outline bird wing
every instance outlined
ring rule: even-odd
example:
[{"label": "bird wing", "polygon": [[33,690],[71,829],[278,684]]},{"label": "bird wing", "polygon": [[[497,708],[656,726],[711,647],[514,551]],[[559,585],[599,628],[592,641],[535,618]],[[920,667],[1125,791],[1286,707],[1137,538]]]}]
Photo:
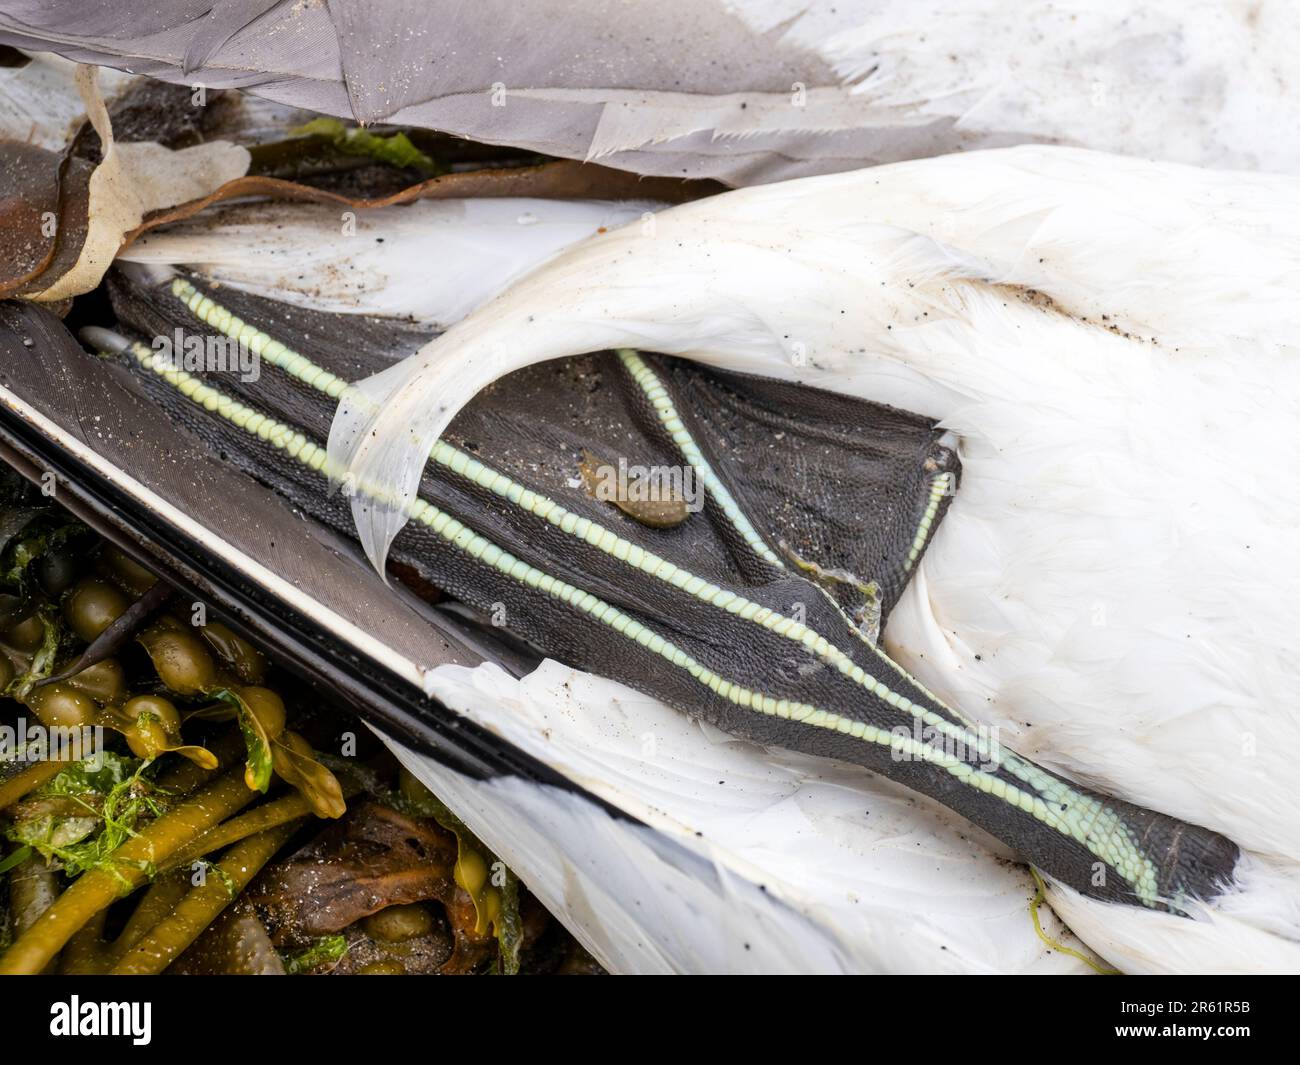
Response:
[{"label": "bird wing", "polygon": [[1296,127],[1300,114],[1288,50],[1300,27],[1300,12],[1284,0],[1023,3],[808,0],[605,0],[576,7],[566,0],[487,0],[468,6],[448,0],[334,0],[329,5],[270,0],[193,0],[160,6],[117,0],[86,13],[83,5],[16,0],[0,16],[0,40],[190,85],[240,87],[283,103],[364,122],[401,122],[574,159],[596,159],[645,174],[708,177],[743,185],[950,152],[1030,142],[1060,143],[1213,166],[1300,172],[1300,146],[1275,131]]}]

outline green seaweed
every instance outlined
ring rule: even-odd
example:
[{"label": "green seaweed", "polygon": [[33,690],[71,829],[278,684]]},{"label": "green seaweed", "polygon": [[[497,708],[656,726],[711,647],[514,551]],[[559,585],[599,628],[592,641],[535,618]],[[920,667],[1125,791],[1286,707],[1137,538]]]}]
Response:
[{"label": "green seaweed", "polygon": [[283,958],[286,971],[289,975],[305,974],[332,962],[336,962],[346,954],[348,947],[345,937],[339,933],[321,937],[302,952]]},{"label": "green seaweed", "polygon": [[343,154],[365,156],[394,167],[415,169],[431,172],[435,169],[435,162],[412,143],[407,135],[400,131],[385,135],[377,134],[360,127],[349,127],[336,118],[318,117],[291,131],[294,136],[315,136],[327,139]]},{"label": "green seaweed", "polygon": [[222,689],[210,694],[213,698],[235,708],[238,724],[246,746],[247,783],[251,789],[265,793],[269,788],[273,772],[273,762],[270,741],[256,716],[237,692],[231,689]]},{"label": "green seaweed", "polygon": [[[18,820],[6,830],[7,839],[41,854],[48,861],[55,861],[68,876],[75,878],[92,869],[111,868],[114,851],[135,834],[136,826],[142,818],[159,816],[166,808],[167,795],[143,774],[149,763],[103,751],[64,768],[57,776],[31,794],[28,804],[39,811],[31,817]],[[40,813],[41,800],[66,799],[72,812]]]}]

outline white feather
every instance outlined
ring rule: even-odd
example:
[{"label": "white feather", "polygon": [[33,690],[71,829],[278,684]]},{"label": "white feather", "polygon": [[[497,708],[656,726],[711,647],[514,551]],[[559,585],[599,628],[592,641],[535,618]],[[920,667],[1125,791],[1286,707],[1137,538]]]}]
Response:
[{"label": "white feather", "polygon": [[[22,66],[0,66],[0,137],[34,145],[55,152],[62,151],[85,119],[86,109],[74,81],[75,64],[53,54],[37,52]],[[100,87],[105,99],[110,100],[120,95],[136,80],[132,75],[109,70],[101,73]]]},{"label": "white feather", "polygon": [[[572,795],[514,780],[473,783],[426,758],[395,747],[407,766],[449,803],[606,965],[620,972],[827,972],[1074,973],[1091,971],[1081,960],[1050,949],[1035,933],[1028,905],[1035,893],[1032,880],[995,841],[936,806],[856,767],[737,741],[631,689],[548,661],[520,682],[493,666],[436,668],[428,687],[442,703],[476,721],[643,822],[645,827],[621,823]],[[1080,949],[1044,906],[1041,915],[1050,934]]]},{"label": "white feather", "polygon": [[118,256],[125,262],[190,266],[209,279],[252,294],[327,312],[371,314],[410,319],[438,329],[459,320],[521,276],[602,227],[614,228],[642,216],[657,205],[511,198],[423,201],[365,211],[349,211],[334,205],[282,203],[238,203],[203,213],[189,220],[147,233]]},{"label": "white feather", "polygon": [[1078,935],[1127,973],[1136,975],[1249,974],[1294,974],[1300,971],[1300,955],[1293,937],[1300,924],[1296,887],[1300,869],[1294,863],[1272,868],[1246,854],[1237,864],[1235,889],[1211,906],[1192,902],[1193,921],[1166,913],[1153,913],[1097,902],[1060,883],[1049,883],[1048,896],[1054,909]]}]

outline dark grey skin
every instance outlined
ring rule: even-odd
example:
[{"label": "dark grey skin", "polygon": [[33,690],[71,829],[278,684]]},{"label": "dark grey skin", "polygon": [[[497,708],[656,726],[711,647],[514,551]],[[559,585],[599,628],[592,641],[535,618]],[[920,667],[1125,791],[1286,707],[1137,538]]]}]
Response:
[{"label": "dark grey skin", "polygon": [[[645,573],[435,462],[427,465],[419,496],[541,572],[581,589],[666,639],[714,678],[873,728],[866,737],[745,706],[714,691],[703,679],[559,598],[504,574],[412,520],[397,538],[390,557],[397,574],[414,577],[483,612],[503,611],[507,629],[542,653],[596,674],[611,677],[753,741],[859,763],[934,798],[1003,840],[1034,866],[1094,899],[1179,911],[1188,897],[1211,899],[1230,883],[1239,849],[1218,833],[1090,791],[1000,748],[952,742],[971,735],[967,722],[916,684],[864,636],[864,617],[883,624],[916,564],[908,559],[937,474],[959,475],[957,458],[926,418],[800,386],[710,371],[686,362],[643,355],[712,469],[776,560],[755,549],[711,493],[701,509],[671,523],[638,520],[636,509],[592,497],[584,460],[679,468],[684,458],[622,360],[608,352],[535,365],[492,384],[456,417],[442,442],[719,588],[802,623],[826,640],[838,659]],[[415,328],[362,318],[308,312],[224,290],[212,295],[232,312],[348,382],[362,379],[418,348],[429,337]],[[347,498],[327,491],[326,477],[194,403],[128,355],[120,358],[165,413],[312,516],[350,535],[353,524]],[[242,384],[235,374],[211,374],[206,382],[324,444],[335,408],[333,398],[264,363],[259,381]],[[137,337],[211,331],[165,285],[149,288],[117,276],[109,286],[123,330]],[[910,747],[882,738],[899,735],[916,742]]]}]

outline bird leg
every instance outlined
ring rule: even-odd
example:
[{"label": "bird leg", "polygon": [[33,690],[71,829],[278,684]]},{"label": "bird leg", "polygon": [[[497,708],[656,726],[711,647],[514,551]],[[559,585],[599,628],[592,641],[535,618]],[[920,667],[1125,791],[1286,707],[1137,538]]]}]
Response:
[{"label": "bird leg", "polygon": [[[622,351],[538,363],[497,380],[463,408],[435,446],[391,557],[470,606],[500,615],[506,628],[562,662],[620,680],[740,737],[864,765],[945,804],[1004,841],[1039,869],[1090,897],[1179,912],[1189,897],[1212,899],[1230,880],[1238,848],[1214,832],[1102,795],[1035,764],[1001,743],[996,731],[945,705],[865,636],[852,614],[866,587],[878,587],[881,618],[886,619],[949,505],[958,476],[958,460],[941,428],[919,416],[801,386],[706,370],[691,363]],[[264,361],[259,381],[169,369],[141,344],[121,355],[168,414],[318,520],[350,531],[350,506],[325,490],[330,468],[323,448],[335,402],[360,378],[425,340],[389,323],[282,307],[235,293],[223,294],[224,307],[180,278],[148,291],[120,279],[111,286],[119,318],[144,335],[165,335],[177,322],[245,337]],[[703,506],[678,521],[655,524],[592,496],[581,469],[590,457],[689,471],[703,489]],[[277,341],[250,323],[276,321]]]}]

